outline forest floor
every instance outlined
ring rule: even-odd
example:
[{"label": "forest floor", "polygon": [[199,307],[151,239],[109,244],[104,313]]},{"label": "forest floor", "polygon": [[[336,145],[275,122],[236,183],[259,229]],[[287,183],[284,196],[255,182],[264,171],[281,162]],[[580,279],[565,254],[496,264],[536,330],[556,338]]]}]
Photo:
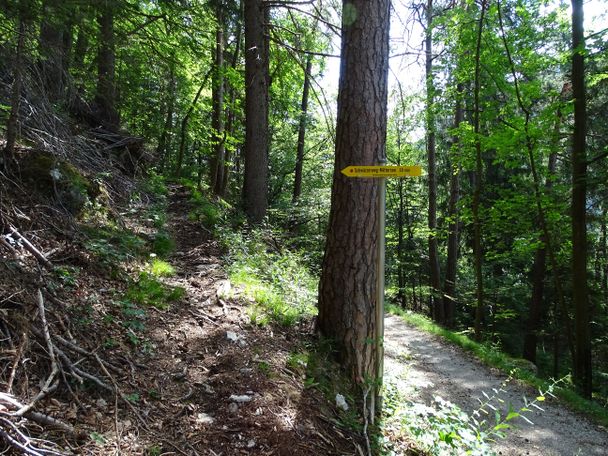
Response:
[{"label": "forest floor", "polygon": [[[449,401],[471,416],[480,406],[480,401],[486,402],[487,398],[495,395],[494,390],[500,390],[498,398],[493,400],[493,404],[500,412],[502,417],[506,416],[509,404],[518,412],[524,405],[524,396],[532,400],[539,395],[538,391],[512,380],[499,371],[487,367],[456,346],[407,324],[397,316],[391,315],[385,319],[385,383],[398,390],[400,394],[413,403],[419,403],[421,407],[437,406],[436,396]],[[519,417],[509,422],[514,427],[505,431],[506,437],[498,440],[491,446],[498,455],[563,456],[608,456],[608,432],[602,427],[567,409],[555,399],[547,396],[545,401],[537,403],[544,411],[532,406],[525,415],[532,424]],[[487,420],[494,424],[494,411],[488,408],[491,413]]]},{"label": "forest floor", "polygon": [[[346,425],[333,401],[311,383],[304,355],[316,344],[310,320],[289,327],[252,324],[249,309],[251,301],[229,283],[222,261],[224,252],[209,230],[188,216],[192,209],[188,189],[171,185],[167,203],[166,226],[162,227],[175,241],[174,251],[165,258],[175,269],[174,275],[160,279],[168,289],[184,289],[181,297],[167,307],[134,305],[130,294],[142,267],[136,261],[120,265],[120,274],[109,273],[101,259],[82,248],[82,242],[62,236],[61,229],[24,229],[43,251],[52,252],[54,271],[45,272],[27,252],[16,259],[0,255],[0,326],[3,336],[0,387],[11,395],[0,393],[0,453],[5,454],[9,432],[31,450],[7,454],[33,454],[234,456],[243,455],[366,455],[364,440],[354,427]],[[7,407],[31,401],[49,375],[49,358],[40,331],[25,335],[26,328],[39,325],[42,305],[46,306],[48,322],[43,322],[57,351],[62,346],[61,370],[63,376],[37,402],[34,410],[64,426],[43,425],[44,419],[26,414],[26,420],[9,416]],[[153,239],[156,230],[145,202],[121,209],[122,227],[117,235],[128,239]],[[29,214],[27,220],[37,219],[44,226],[40,204],[25,198],[9,200]],[[74,382],[75,372],[87,371],[100,387],[88,381]],[[110,243],[98,241],[94,246],[99,251],[112,252]],[[40,306],[36,311],[36,289],[41,290]],[[56,286],[58,276],[66,285]]]},{"label": "forest floor", "polygon": [[[147,399],[137,404],[137,410],[147,424],[145,429],[133,418],[118,418],[112,405],[108,405],[104,445],[95,444],[89,451],[96,454],[221,455],[362,455],[362,443],[355,433],[341,430],[334,409],[317,389],[306,387],[304,368],[289,363],[290,357],[306,350],[306,344],[312,340],[311,324],[305,324],[288,328],[252,325],[248,312],[249,301],[231,288],[221,261],[222,252],[217,242],[201,224],[188,218],[190,210],[189,193],[185,188],[176,186],[171,188],[168,210],[168,228],[176,244],[175,252],[168,258],[177,274],[166,281],[169,285],[186,289],[185,297],[166,311],[159,310],[147,316],[146,329],[154,353],[138,364],[130,383]],[[142,448],[142,441],[148,441],[147,448]]]}]

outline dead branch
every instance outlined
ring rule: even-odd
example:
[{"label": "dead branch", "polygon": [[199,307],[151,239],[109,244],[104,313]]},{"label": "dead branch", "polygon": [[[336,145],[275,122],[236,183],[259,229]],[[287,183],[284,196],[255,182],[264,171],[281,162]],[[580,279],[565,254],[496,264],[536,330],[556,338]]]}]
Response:
[{"label": "dead branch", "polygon": [[14,381],[18,365],[20,361],[26,344],[28,339],[26,333],[22,333],[22,340],[18,348],[12,365],[11,370],[7,384],[6,392],[10,394],[12,390],[12,386]]},{"label": "dead branch", "polygon": [[30,241],[17,231],[15,227],[9,225],[9,231],[20,240],[22,241],[24,248],[28,251],[44,266],[51,271],[53,268],[52,263],[47,259],[45,255],[40,252]]},{"label": "dead branch", "polygon": [[59,367],[55,357],[54,347],[51,339],[45,312],[44,303],[42,292],[38,288],[38,308],[43,327],[44,336],[52,366],[51,372],[41,390],[30,403],[24,406],[14,413],[15,416],[22,416],[34,407],[37,402],[56,389],[58,382],[53,380],[59,371]]}]

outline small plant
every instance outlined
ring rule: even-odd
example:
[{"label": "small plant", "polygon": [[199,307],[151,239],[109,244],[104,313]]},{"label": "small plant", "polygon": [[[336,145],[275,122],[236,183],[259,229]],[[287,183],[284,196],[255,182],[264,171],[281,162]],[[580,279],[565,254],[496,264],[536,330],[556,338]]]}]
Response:
[{"label": "small plant", "polygon": [[157,259],[159,258],[154,258],[149,266],[149,270],[151,274],[157,277],[169,277],[175,275],[175,270],[171,264],[163,260]]},{"label": "small plant", "polygon": [[266,377],[270,377],[271,375],[271,368],[269,363],[265,361],[259,361],[258,364],[258,368]]},{"label": "small plant", "polygon": [[126,394],[125,397],[129,402],[135,403],[139,402],[141,398],[139,393],[133,393],[129,394]]},{"label": "small plant", "polygon": [[543,402],[547,394],[553,396],[552,391],[560,381],[554,381],[546,392],[540,392],[534,400],[530,401],[524,398],[524,406],[516,410],[509,404],[506,411],[501,411],[504,401],[500,396],[505,392],[504,387],[512,380],[509,376],[502,384],[500,388],[494,389],[492,395],[482,392],[484,399],[472,414],[467,414],[456,405],[438,396],[435,397],[431,405],[411,402],[399,392],[395,385],[387,385],[385,389],[384,425],[390,427],[394,424],[405,429],[409,435],[413,437],[422,449],[433,455],[459,455],[464,454],[493,455],[490,444],[497,439],[506,437],[506,432],[513,427],[512,421],[518,417],[531,424],[525,414],[535,408],[542,411],[538,403]]},{"label": "small plant", "polygon": [[230,264],[228,268],[231,282],[243,289],[244,294],[256,302],[249,310],[253,324],[264,325],[272,321],[284,326],[291,326],[304,319],[316,314],[316,297],[317,281],[306,267],[298,254],[287,250],[280,252],[270,250],[263,238],[273,236],[262,231],[256,231],[247,236],[239,233],[221,232],[222,243],[229,249],[228,261]]},{"label": "small plant", "polygon": [[292,370],[296,372],[305,370],[308,364],[309,356],[308,352],[295,352],[290,354],[287,360],[287,366]]},{"label": "small plant", "polygon": [[142,305],[146,305],[166,310],[171,302],[175,302],[183,297],[185,293],[184,289],[180,287],[169,287],[157,280],[154,276],[147,272],[141,272],[137,280],[132,282],[127,290],[126,295],[127,299],[135,303]]},{"label": "small plant", "polygon": [[54,269],[53,273],[56,278],[60,283],[62,287],[69,289],[74,288],[77,284],[77,277],[80,272],[80,268],[71,266],[59,266]]},{"label": "small plant", "polygon": [[152,251],[156,254],[161,257],[165,257],[169,255],[175,248],[175,242],[168,233],[163,231],[159,231],[156,235],[153,241],[152,246]]}]

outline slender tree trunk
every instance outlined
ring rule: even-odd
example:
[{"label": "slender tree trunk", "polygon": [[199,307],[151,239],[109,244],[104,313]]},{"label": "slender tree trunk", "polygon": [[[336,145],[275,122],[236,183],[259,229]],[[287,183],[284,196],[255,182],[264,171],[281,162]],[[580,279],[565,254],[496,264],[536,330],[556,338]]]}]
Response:
[{"label": "slender tree trunk", "polygon": [[304,158],[305,144],[305,138],[308,110],[308,104],[312,63],[312,55],[308,55],[304,75],[304,81],[302,94],[298,139],[293,193],[292,202],[296,203],[301,195],[302,189],[302,175]]},{"label": "slender tree trunk", "polygon": [[345,0],[343,4],[341,65],[338,104],[335,164],[333,179],[330,218],[319,290],[319,305],[318,328],[323,335],[336,341],[343,366],[358,384],[374,380],[377,360],[375,343],[377,332],[374,316],[376,301],[377,257],[376,234],[378,226],[376,203],[379,186],[375,179],[348,178],[339,172],[348,165],[376,165],[385,157],[389,27],[389,0]]},{"label": "slender tree trunk", "polygon": [[435,116],[435,92],[432,60],[433,0],[427,0],[426,10],[425,61],[426,91],[426,141],[428,164],[428,185],[429,199],[428,220],[429,236],[428,240],[431,298],[431,313],[434,320],[441,323],[445,321],[444,310],[441,299],[440,270],[437,234],[437,192],[436,159]]},{"label": "slender tree trunk", "polygon": [[11,109],[7,123],[6,138],[6,142],[4,152],[4,166],[8,169],[15,158],[15,146],[18,134],[18,124],[21,95],[23,64],[23,57],[26,35],[26,24],[24,7],[21,4],[18,21],[17,42],[16,50],[13,73],[13,82],[11,92]]},{"label": "slender tree trunk", "polygon": [[[525,104],[520,87],[519,79],[504,30],[500,0],[498,0],[498,15],[502,38],[514,82],[516,96],[519,108],[524,113],[525,119],[524,123],[525,145],[528,154],[528,158],[533,179],[533,186],[538,219],[542,231],[541,242],[543,246],[536,254],[533,272],[533,291],[527,335],[529,345],[524,347],[527,356],[535,358],[536,348],[536,334],[530,328],[538,325],[541,317],[543,291],[544,287],[544,271],[547,252],[551,261],[553,272],[554,283],[558,301],[562,310],[562,317],[567,338],[571,351],[574,355],[568,314],[560,281],[557,275],[558,265],[552,243],[552,238],[546,218],[542,202],[541,182],[537,170],[534,152],[534,142],[529,130],[531,111]],[[552,144],[552,157],[549,164],[550,175],[545,188],[550,189],[552,184],[550,177],[556,166],[556,151],[559,140],[559,130],[561,118],[561,114],[558,109]]]},{"label": "slender tree trunk", "polygon": [[603,297],[605,304],[605,308],[608,309],[608,232],[607,228],[608,210],[608,206],[605,200],[601,217],[601,239],[600,243],[601,253],[601,260],[600,264],[601,272],[601,288]]},{"label": "slender tree trunk", "polygon": [[[229,104],[227,112],[226,131],[229,136],[233,137],[235,133],[235,124],[236,116],[235,103],[237,94],[237,90],[235,87],[231,87],[228,91],[229,95]],[[228,147],[225,152],[225,164],[222,182],[220,191],[218,195],[224,197],[226,194],[228,186],[230,171],[230,165],[232,161],[232,150]],[[235,37],[235,48],[232,56],[231,67],[232,69],[236,69],[239,63],[239,58],[240,54],[242,30],[241,21],[237,21]],[[239,10],[242,11],[242,1]]]},{"label": "slender tree trunk", "polygon": [[584,66],[584,53],[583,0],[572,0],[572,82],[574,101],[574,124],[572,154],[572,268],[573,300],[575,311],[576,355],[574,367],[574,380],[581,393],[587,398],[591,399],[592,385],[591,339],[590,330],[590,316],[587,283],[587,248],[586,203],[587,170],[586,157],[586,96]]},{"label": "slender tree trunk", "polygon": [[[538,336],[538,332],[543,314],[543,304],[544,286],[546,271],[546,262],[548,242],[550,243],[543,232],[540,236],[541,247],[536,250],[532,270],[532,294],[530,303],[528,319],[525,326],[525,331],[522,357],[536,364],[536,356]],[[552,179],[556,171],[557,155],[556,149],[559,131],[561,122],[561,114],[558,113],[558,118],[555,126],[551,152],[549,159],[547,180],[545,184],[545,188],[548,193],[552,187]],[[552,272],[557,275],[557,270]]]},{"label": "slender tree trunk", "polygon": [[176,162],[175,173],[176,177],[180,178],[183,165],[185,153],[185,149],[187,137],[187,131],[189,119],[196,106],[212,70],[209,70],[205,76],[194,98],[181,122],[180,135],[180,145],[178,150],[178,154]]},{"label": "slender tree trunk", "polygon": [[66,88],[71,40],[72,19],[68,11],[69,5],[57,0],[45,0],[42,5],[42,16],[39,41],[41,77],[45,87],[47,96],[52,103],[62,99]]},{"label": "slender tree trunk", "polygon": [[[443,296],[443,304],[445,316],[445,324],[449,327],[453,327],[455,323],[456,291],[456,282],[458,255],[459,231],[458,203],[460,195],[460,168],[459,164],[461,148],[461,143],[460,138],[457,134],[453,139],[452,151],[453,149],[450,182],[450,195],[448,205],[448,217],[449,221],[448,228],[447,257]],[[458,83],[457,88],[454,124],[454,128],[457,130],[464,119],[464,111],[462,98],[464,93],[464,84]]]},{"label": "slender tree trunk", "polygon": [[157,144],[156,154],[158,158],[159,170],[161,174],[164,172],[170,158],[169,153],[171,146],[171,134],[173,127],[174,107],[176,84],[175,72],[173,63],[171,63],[169,69],[169,80],[167,88],[167,104],[165,122]]},{"label": "slender tree trunk", "polygon": [[244,0],[245,29],[245,71],[246,99],[245,103],[246,123],[245,156],[245,172],[243,190],[243,200],[245,211],[249,220],[253,224],[259,224],[265,219],[268,203],[268,163],[269,133],[268,129],[269,101],[269,64],[268,45],[266,37],[269,14],[263,0]]},{"label": "slender tree trunk", "polygon": [[95,102],[97,109],[97,117],[104,127],[113,130],[117,130],[120,123],[119,114],[116,107],[115,64],[114,9],[112,1],[106,0],[102,0],[98,7],[99,43],[97,60],[98,68],[98,78],[95,98]]},{"label": "slender tree trunk", "polygon": [[483,167],[480,132],[480,115],[481,61],[481,47],[483,27],[487,5],[487,0],[482,0],[477,35],[477,40],[475,58],[474,103],[474,123],[475,141],[476,161],[475,186],[473,195],[472,210],[474,230],[474,264],[476,283],[476,306],[474,326],[474,330],[476,339],[480,340],[482,333],[482,326],[484,310],[484,292],[482,266],[483,259],[481,222],[479,213],[480,211],[483,176]]},{"label": "slender tree trunk", "polygon": [[217,9],[217,18],[216,41],[214,57],[214,62],[212,104],[213,111],[212,115],[213,143],[214,155],[211,162],[210,171],[210,187],[215,195],[221,194],[224,179],[223,176],[225,168],[225,134],[224,111],[224,94],[225,90],[224,73],[224,57],[225,39],[224,30],[225,26],[224,21],[224,14],[221,2],[218,2]]},{"label": "slender tree trunk", "polygon": [[[84,70],[86,54],[88,49],[89,43],[89,37],[84,23],[84,19],[81,18],[77,28],[78,30],[76,42],[73,51],[73,69],[77,71],[78,76],[81,77],[81,74]],[[83,83],[80,80],[79,83]]]}]

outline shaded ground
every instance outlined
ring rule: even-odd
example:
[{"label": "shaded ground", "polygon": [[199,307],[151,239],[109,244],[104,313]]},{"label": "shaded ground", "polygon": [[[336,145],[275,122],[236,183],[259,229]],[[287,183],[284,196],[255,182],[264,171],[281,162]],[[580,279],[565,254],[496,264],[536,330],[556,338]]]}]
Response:
[{"label": "shaded ground", "polygon": [[[388,315],[385,324],[385,348],[386,352],[385,367],[386,382],[395,384],[401,392],[413,401],[430,405],[435,395],[454,403],[469,414],[479,407],[479,399],[484,400],[483,391],[491,395],[493,388],[499,389],[505,380],[505,376],[482,365],[458,348],[444,342],[405,323],[398,316]],[[608,432],[599,426],[568,410],[552,399],[542,403],[543,413],[535,409],[525,415],[535,424],[531,425],[520,418],[513,420],[516,429],[508,430],[506,439],[496,442],[494,449],[499,455],[566,456],[578,455],[591,456],[608,455]],[[538,392],[510,381],[504,388],[506,392],[500,395],[506,404],[511,403],[516,411],[523,406],[523,397],[534,398]]]},{"label": "shaded ground", "polygon": [[[36,404],[36,410],[74,427],[74,433],[26,420],[17,423],[26,433],[60,445],[59,454],[116,455],[208,455],[212,456],[261,455],[362,455],[364,446],[359,435],[341,428],[335,408],[315,388],[305,388],[305,367],[288,363],[291,354],[304,352],[312,338],[310,322],[291,328],[251,326],[247,308],[250,302],[230,287],[220,260],[220,248],[207,230],[188,219],[190,196],[182,187],[172,187],[169,202],[168,230],[176,241],[176,249],[169,259],[177,274],[164,280],[168,285],[183,287],[186,295],[166,310],[146,307],[144,317],[139,314],[128,318],[121,298],[126,292],[125,284],[103,269],[96,258],[78,249],[76,242],[40,231],[32,238],[43,251],[55,250],[54,264],[78,267],[78,273],[68,286],[56,289],[56,299],[45,283],[47,273],[36,274],[36,267],[26,268],[32,259],[25,253],[19,275],[0,274],[0,307],[7,326],[0,326],[3,335],[10,334],[10,347],[2,341],[2,372],[8,376],[12,367],[18,373],[12,393],[26,403],[34,396],[50,370],[41,335],[34,342],[41,356],[32,359],[23,357],[17,349],[30,341],[21,338],[16,322],[23,319],[24,327],[40,324],[35,308],[36,287],[43,288],[52,338],[57,342],[60,333],[78,347],[69,351],[62,344],[74,364],[91,373],[105,384],[105,390],[87,382],[79,386],[69,379]],[[132,230],[144,238],[154,232],[144,204],[124,211],[124,229]],[[0,256],[0,271],[9,270],[14,260]],[[136,277],[139,270],[127,263],[126,272]],[[96,359],[102,359],[107,369],[101,368]],[[23,275],[26,270],[32,270],[31,279]],[[140,326],[125,331],[134,322]],[[27,322],[18,315],[29,315]],[[5,448],[0,438],[0,451]]]},{"label": "shaded ground", "polygon": [[[304,372],[293,372],[287,365],[289,354],[303,350],[303,343],[311,336],[307,332],[310,328],[280,328],[251,326],[247,311],[247,301],[240,298],[224,300],[230,286],[219,259],[220,251],[216,243],[201,226],[188,220],[188,194],[182,188],[174,188],[169,209],[170,230],[177,243],[176,252],[170,259],[178,274],[168,282],[186,289],[186,298],[166,312],[157,311],[147,323],[154,353],[136,371],[133,380],[138,390],[147,392],[149,397],[138,410],[148,424],[150,437],[158,439],[155,445],[163,454],[214,455],[337,455],[358,454],[359,444],[332,425],[333,413],[316,390],[303,388]],[[135,436],[141,433],[140,423],[131,422],[132,427],[121,431],[121,454],[138,454],[142,449],[130,444],[124,434]]]}]

